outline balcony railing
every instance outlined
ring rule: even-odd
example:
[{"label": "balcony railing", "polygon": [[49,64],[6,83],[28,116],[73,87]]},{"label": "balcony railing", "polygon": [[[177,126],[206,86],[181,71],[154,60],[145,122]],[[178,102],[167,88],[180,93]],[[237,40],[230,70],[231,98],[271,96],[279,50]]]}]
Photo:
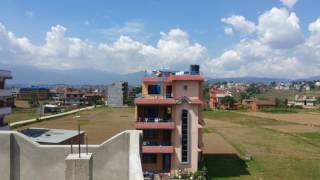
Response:
[{"label": "balcony railing", "polygon": [[168,141],[144,141],[143,144],[143,153],[172,153],[174,152],[174,148],[170,142]]},{"label": "balcony railing", "polygon": [[164,120],[166,119],[158,118],[144,118],[144,121],[139,120],[136,122],[135,123],[135,128],[138,129],[174,129],[175,127],[175,123],[170,119]]}]

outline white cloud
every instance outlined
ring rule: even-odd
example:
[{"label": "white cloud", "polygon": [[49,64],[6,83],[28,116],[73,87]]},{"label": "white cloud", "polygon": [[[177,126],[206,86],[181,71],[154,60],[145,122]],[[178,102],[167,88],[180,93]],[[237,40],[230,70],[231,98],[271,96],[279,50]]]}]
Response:
[{"label": "white cloud", "polygon": [[[205,46],[192,41],[188,33],[180,29],[172,29],[167,32],[161,32],[158,41],[153,45],[134,40],[133,35],[124,35],[129,32],[136,33],[144,30],[129,30],[122,25],[116,32],[122,32],[115,40],[109,43],[95,43],[75,37],[66,36],[67,28],[61,25],[53,26],[46,35],[44,44],[40,45],[33,44],[27,37],[18,37],[12,32],[8,31],[4,25],[0,24],[0,62],[5,63],[30,65],[41,68],[70,69],[91,68],[111,72],[126,73],[150,69],[165,68],[182,69],[192,63],[199,63],[206,76],[215,77],[231,77],[250,76],[292,78],[299,78],[320,75],[320,17],[309,25],[309,35],[304,36],[300,27],[299,19],[295,13],[283,8],[272,8],[257,18],[257,24],[248,21],[242,16],[233,16],[229,18],[224,18],[224,22],[232,27],[225,27],[225,34],[231,34],[235,31],[248,35],[233,46],[216,57],[209,57]],[[127,25],[133,27],[140,27],[135,25]]]},{"label": "white cloud", "polygon": [[31,11],[26,11],[25,14],[29,17],[33,17],[34,13]]},{"label": "white cloud", "polygon": [[303,42],[304,38],[299,25],[299,19],[294,12],[289,13],[287,9],[272,8],[272,9],[266,12],[259,17],[258,30],[258,34],[261,41],[275,48],[290,48],[295,46]]},{"label": "white cloud", "polygon": [[14,64],[25,64],[43,68],[59,69],[61,70],[83,68],[91,68],[111,72],[125,73],[157,68],[174,68],[191,63],[199,63],[206,54],[206,48],[197,43],[191,43],[188,34],[180,29],[173,29],[166,33],[162,32],[159,40],[156,46],[148,45],[138,42],[127,36],[120,36],[117,40],[112,43],[101,43],[97,45],[79,38],[66,36],[67,29],[60,25],[53,26],[49,32],[47,32],[45,44],[38,46],[31,43],[27,37],[17,37],[11,32],[7,31],[5,27],[0,24],[0,57],[3,57],[0,62]]},{"label": "white cloud", "polygon": [[286,6],[290,8],[293,8],[294,6],[298,1],[299,0],[279,0],[284,4],[282,5]]},{"label": "white cloud", "polygon": [[228,49],[219,56],[206,61],[203,65],[203,70],[212,77],[238,77],[245,76],[276,77],[297,78],[314,76],[318,76],[320,72],[320,17],[309,25],[310,36],[305,38],[301,30],[299,23],[299,19],[294,12],[290,12],[286,9],[273,8],[270,10],[265,12],[260,16],[258,18],[258,23],[256,26],[256,31],[251,36],[241,40],[232,48]]},{"label": "white cloud", "polygon": [[232,28],[229,28],[225,27],[224,29],[224,33],[227,35],[233,35],[234,33]]},{"label": "white cloud", "polygon": [[143,32],[144,28],[144,24],[140,22],[130,21],[125,23],[121,26],[119,26],[108,28],[100,29],[100,32],[103,34],[110,36],[128,35],[138,34]]},{"label": "white cloud", "polygon": [[234,29],[238,31],[243,35],[247,35],[252,33],[255,32],[256,28],[255,24],[252,22],[245,19],[246,18],[242,16],[238,16],[234,15],[232,16],[227,18],[223,18],[220,20],[224,23],[231,25]]}]

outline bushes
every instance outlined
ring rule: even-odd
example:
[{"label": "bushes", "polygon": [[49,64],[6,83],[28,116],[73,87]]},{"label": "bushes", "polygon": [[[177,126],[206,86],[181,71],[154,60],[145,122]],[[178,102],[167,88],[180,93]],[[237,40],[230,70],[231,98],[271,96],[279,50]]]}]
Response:
[{"label": "bushes", "polygon": [[172,179],[190,179],[205,180],[206,178],[206,173],[207,175],[206,169],[207,168],[200,170],[202,171],[197,171],[193,173],[190,172],[186,169],[178,169],[176,173],[176,174],[173,175]]},{"label": "bushes", "polygon": [[286,108],[264,108],[260,110],[261,112],[272,113],[298,113],[298,112],[297,108],[292,107],[288,107]]}]

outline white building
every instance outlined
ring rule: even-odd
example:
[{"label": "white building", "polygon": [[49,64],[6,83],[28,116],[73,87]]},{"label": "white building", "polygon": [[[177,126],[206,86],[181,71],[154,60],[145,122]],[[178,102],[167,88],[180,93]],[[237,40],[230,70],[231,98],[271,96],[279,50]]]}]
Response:
[{"label": "white building", "polygon": [[5,89],[5,83],[6,79],[12,79],[11,72],[6,70],[0,70],[0,130],[8,130],[9,128],[8,123],[7,125],[4,121],[5,116],[10,114],[11,112],[11,108],[8,101],[12,96],[11,90]]},{"label": "white building", "polygon": [[302,95],[304,96],[296,95],[294,101],[288,101],[288,106],[301,106],[305,108],[307,108],[314,107],[316,102],[316,98],[314,96],[310,96]]}]

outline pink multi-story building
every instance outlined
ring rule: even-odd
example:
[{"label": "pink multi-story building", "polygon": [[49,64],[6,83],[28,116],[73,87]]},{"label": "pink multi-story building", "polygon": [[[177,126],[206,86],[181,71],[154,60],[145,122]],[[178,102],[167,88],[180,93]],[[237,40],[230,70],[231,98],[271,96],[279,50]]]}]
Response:
[{"label": "pink multi-story building", "polygon": [[204,123],[202,116],[203,93],[202,86],[204,78],[199,73],[199,67],[196,66],[197,71],[182,72],[158,71],[155,76],[144,77],[142,87],[142,98],[135,98],[136,111],[135,118],[136,116],[135,128],[143,131],[143,139],[142,156],[143,170],[159,173],[173,172],[178,169],[182,168],[194,172],[198,170],[198,164],[201,157],[203,145],[202,140],[202,130]]}]

